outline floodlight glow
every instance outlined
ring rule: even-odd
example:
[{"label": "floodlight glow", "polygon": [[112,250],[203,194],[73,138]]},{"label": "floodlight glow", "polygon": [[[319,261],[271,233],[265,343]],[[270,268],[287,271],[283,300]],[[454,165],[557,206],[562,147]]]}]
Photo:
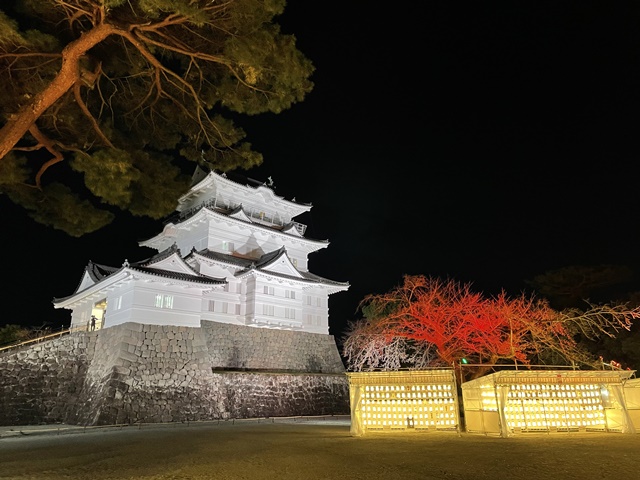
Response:
[{"label": "floodlight glow", "polygon": [[[357,386],[356,394],[363,424],[365,430],[399,430],[456,429],[458,425],[457,404],[457,390],[453,387],[456,378],[451,370],[435,370],[431,374],[426,372],[395,372],[391,373],[375,372],[351,374],[351,387]],[[380,395],[371,395],[372,391],[385,392]]]},{"label": "floodlight glow", "polygon": [[507,402],[505,406],[506,419],[511,426],[522,430],[531,429],[536,430],[554,428],[575,428],[601,426],[605,426],[605,417],[600,396],[601,392],[596,385],[542,385],[511,385],[507,397]]}]

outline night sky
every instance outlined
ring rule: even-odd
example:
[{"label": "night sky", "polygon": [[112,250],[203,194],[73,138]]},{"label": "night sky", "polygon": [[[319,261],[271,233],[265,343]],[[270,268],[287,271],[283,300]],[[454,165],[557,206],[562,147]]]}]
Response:
[{"label": "night sky", "polygon": [[[526,280],[546,271],[572,265],[621,264],[640,271],[638,161],[640,150],[640,5],[636,2],[406,2],[378,5],[358,0],[329,6],[326,2],[292,0],[280,22],[285,32],[295,34],[299,47],[316,65],[315,89],[304,102],[281,114],[239,118],[254,148],[265,155],[264,165],[245,174],[262,182],[272,177],[277,195],[314,205],[311,211],[298,219],[308,225],[306,236],[331,242],[328,248],[310,255],[310,271],[333,280],[351,283],[350,291],[330,296],[330,332],[340,338],[347,320],[355,318],[358,303],[368,293],[383,293],[401,282],[404,274],[421,274],[471,283],[474,289],[493,296],[503,289],[516,296],[526,288]],[[161,223],[121,214],[110,227],[78,239],[36,224],[5,198],[0,197],[4,221],[1,242],[5,263],[0,325],[11,323],[58,328],[70,322],[70,311],[53,309],[52,299],[73,293],[89,260],[113,266],[149,257],[154,252],[137,244],[161,231]]]}]

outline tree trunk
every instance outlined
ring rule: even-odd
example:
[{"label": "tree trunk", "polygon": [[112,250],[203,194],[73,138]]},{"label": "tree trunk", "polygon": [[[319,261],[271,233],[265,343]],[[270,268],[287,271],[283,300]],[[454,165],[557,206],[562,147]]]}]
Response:
[{"label": "tree trunk", "polygon": [[10,115],[8,121],[0,130],[0,160],[6,156],[26,134],[30,128],[44,112],[73,87],[80,78],[79,60],[87,51],[110,35],[116,32],[116,27],[106,24],[101,24],[91,30],[83,33],[80,37],[67,45],[62,52],[62,64],[59,72],[50,84],[42,91],[36,95],[30,103],[22,107],[19,112]]}]

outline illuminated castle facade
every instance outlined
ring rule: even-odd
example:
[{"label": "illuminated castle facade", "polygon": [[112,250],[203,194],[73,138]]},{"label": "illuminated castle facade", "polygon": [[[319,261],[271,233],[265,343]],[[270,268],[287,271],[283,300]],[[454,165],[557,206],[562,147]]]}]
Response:
[{"label": "illuminated castle facade", "polygon": [[298,203],[277,196],[269,185],[245,179],[246,183],[235,181],[226,175],[196,169],[191,189],[179,199],[175,215],[166,222],[161,233],[139,244],[158,251],[151,258],[136,262],[125,261],[119,268],[88,262],[76,291],[68,297],[54,299],[54,307],[72,310],[71,330],[86,330],[92,315],[98,317],[97,328],[107,328],[129,322],[144,324],[200,327],[203,320],[245,326],[329,334],[329,295],[349,289],[349,284],[331,280],[312,274],[308,269],[308,255],[328,246],[328,241],[305,238],[306,226],[293,220],[298,216],[310,210],[312,205]]}]

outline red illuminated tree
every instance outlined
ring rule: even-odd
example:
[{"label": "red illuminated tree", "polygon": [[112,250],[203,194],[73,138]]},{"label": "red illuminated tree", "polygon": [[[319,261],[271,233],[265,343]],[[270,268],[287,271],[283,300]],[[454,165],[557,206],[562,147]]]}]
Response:
[{"label": "red illuminated tree", "polygon": [[593,340],[602,336],[614,336],[617,332],[629,329],[633,321],[640,317],[640,307],[631,308],[626,305],[590,305],[588,312],[575,309],[559,312],[552,309],[546,300],[523,296],[511,299],[503,292],[495,297],[487,298],[471,290],[471,285],[420,276],[405,276],[403,283],[385,294],[371,295],[364,298],[359,306],[365,318],[351,323],[343,341],[343,354],[351,370],[394,369],[403,367],[418,368],[426,366],[448,366],[464,360],[477,366],[476,375],[482,374],[494,364],[516,362],[527,365],[534,363],[574,363],[594,366],[598,361],[581,345],[580,340]]}]

